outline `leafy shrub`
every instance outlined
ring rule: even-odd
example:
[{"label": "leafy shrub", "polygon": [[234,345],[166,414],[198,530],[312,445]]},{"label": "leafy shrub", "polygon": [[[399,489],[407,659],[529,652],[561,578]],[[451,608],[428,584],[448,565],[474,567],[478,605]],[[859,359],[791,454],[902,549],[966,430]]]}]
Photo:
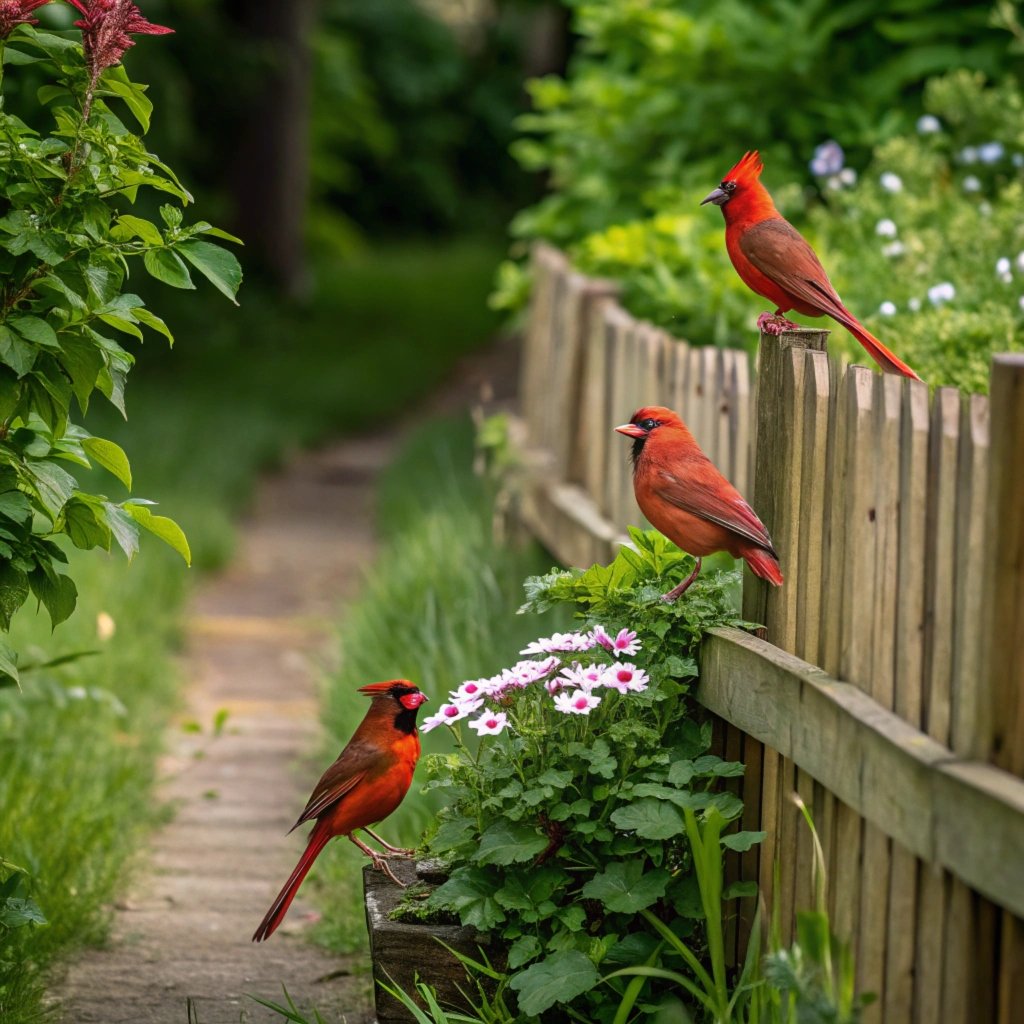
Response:
[{"label": "leafy shrub", "polygon": [[[440,789],[446,797],[427,850],[452,864],[450,879],[429,896],[427,908],[453,910],[465,924],[497,932],[509,945],[510,988],[518,992],[520,1010],[528,1016],[583,995],[590,1012],[618,997],[614,987],[598,989],[598,967],[641,961],[655,952],[660,940],[639,912],[649,910],[681,936],[701,936],[702,906],[684,816],[686,809],[726,825],[740,817],[742,802],[716,785],[721,778],[741,774],[744,767],[708,754],[711,725],[698,722],[685,696],[696,673],[695,649],[706,627],[737,621],[728,598],[732,575],[704,576],[679,603],[667,604],[659,599],[667,582],[680,579],[692,562],[656,532],[630,531],[638,550],[623,548],[610,566],[554,572],[528,581],[526,610],[539,611],[565,602],[580,609],[582,630],[529,645],[543,660],[522,663],[490,680],[469,680],[422,728],[453,721],[457,752],[428,757],[429,788]],[[459,721],[468,716],[482,739],[477,751],[462,743]],[[725,838],[723,845],[743,851],[762,836],[741,831]]]},{"label": "leafy shrub", "polygon": [[[7,632],[12,616],[32,594],[46,608],[55,627],[75,608],[77,591],[72,578],[60,569],[68,558],[56,541],[59,537],[82,549],[121,547],[129,558],[138,550],[140,529],[154,533],[189,560],[188,544],[177,525],[138,499],[116,502],[81,489],[71,467],[101,466],[129,490],[133,478],[125,452],[111,440],[95,437],[71,420],[73,402],[84,416],[96,391],[125,414],[125,382],[135,358],[117,339],[142,341],[144,327],[172,341],[170,329],[136,295],[122,291],[132,263],[173,288],[192,289],[195,270],[232,300],[242,278],[237,259],[208,238],[231,238],[204,221],[185,226],[181,210],[192,198],[175,176],[120,119],[120,103],[145,133],[153,106],[119,63],[133,33],[162,34],[172,30],[149,24],[127,0],[111,5],[73,0],[80,14],[81,40],[36,29],[30,14],[40,4],[25,0],[20,21],[0,23],[0,67],[29,68],[49,82],[37,94],[53,123],[45,134],[29,123],[40,118],[39,108],[0,112],[0,262],[4,280],[0,314],[0,630]],[[142,191],[165,197],[159,225],[129,212]],[[16,653],[0,642],[0,684],[17,681]],[[107,22],[122,26],[117,34]]]}]

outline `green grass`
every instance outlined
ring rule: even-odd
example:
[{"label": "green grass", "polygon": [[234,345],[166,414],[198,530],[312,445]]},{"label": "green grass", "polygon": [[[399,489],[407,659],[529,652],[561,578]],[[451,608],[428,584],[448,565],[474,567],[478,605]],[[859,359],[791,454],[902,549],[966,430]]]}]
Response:
[{"label": "green grass", "polygon": [[[382,549],[358,601],[347,610],[340,629],[341,667],[326,683],[324,719],[330,739],[324,765],[344,746],[366,710],[366,698],[354,691],[361,684],[391,678],[411,678],[430,696],[427,713],[442,703],[448,691],[467,679],[489,675],[518,660],[520,648],[540,634],[564,627],[562,619],[515,614],[523,599],[522,578],[549,569],[552,560],[534,544],[521,547],[495,541],[492,526],[492,496],[487,485],[472,472],[473,437],[469,420],[445,420],[421,429],[383,477],[380,489]],[[348,841],[330,843],[314,870],[324,914],[316,938],[336,950],[356,949],[367,941],[361,907],[360,871],[367,860]],[[415,781],[407,798],[380,830],[391,842],[415,846],[435,807]],[[424,753],[451,749],[447,730],[438,729],[423,737]]]},{"label": "green grass", "polygon": [[[445,376],[453,361],[485,339],[495,325],[484,305],[498,246],[463,241],[444,248],[409,247],[368,254],[360,263],[320,268],[321,291],[307,308],[286,307],[244,288],[240,311],[213,297],[188,296],[175,312],[176,295],[158,294],[152,307],[168,319],[178,339],[171,354],[149,341],[128,384],[129,424],[98,407],[90,411],[89,430],[121,441],[133,462],[136,495],[160,500],[160,512],[178,519],[188,534],[199,569],[220,566],[232,551],[232,520],[243,507],[259,471],[283,459],[289,450],[344,431],[371,430],[390,422]],[[51,636],[48,620],[26,611],[16,616],[12,639],[26,663],[81,649],[101,652],[68,665],[24,674],[24,692],[0,692],[0,856],[29,870],[34,879],[33,893],[51,924],[0,933],[0,1018],[7,1024],[41,1021],[48,969],[65,954],[106,935],[111,897],[122,887],[141,839],[162,813],[151,791],[161,731],[179,698],[173,655],[181,637],[183,602],[196,575],[154,540],[129,567],[120,556],[72,552],[72,572],[81,593],[78,612]],[[97,616],[103,611],[118,627],[107,642],[97,638]],[[98,485],[118,501],[124,494],[108,477]]]}]

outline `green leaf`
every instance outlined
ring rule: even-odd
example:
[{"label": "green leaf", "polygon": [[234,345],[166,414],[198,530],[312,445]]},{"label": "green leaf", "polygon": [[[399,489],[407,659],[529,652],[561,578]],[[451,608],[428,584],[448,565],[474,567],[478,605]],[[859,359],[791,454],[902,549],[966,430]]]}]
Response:
[{"label": "green leaf", "polygon": [[518,993],[518,1005],[521,1012],[529,1016],[541,1014],[557,1003],[569,1002],[598,984],[600,979],[597,969],[588,957],[577,950],[568,950],[555,953],[511,978],[509,986]]},{"label": "green leaf", "polygon": [[122,332],[131,335],[141,342],[143,339],[143,335],[141,330],[133,323],[123,318],[110,313],[99,313],[99,320]]},{"label": "green leaf", "polygon": [[139,543],[139,528],[132,516],[121,507],[109,502],[104,502],[102,506],[106,524],[109,528],[113,537],[129,559],[133,558],[138,549]]},{"label": "green leaf", "polygon": [[100,84],[101,88],[113,93],[124,100],[141,127],[144,135],[149,129],[153,104],[145,95],[142,87],[130,81],[122,65],[117,65],[103,72]]},{"label": "green leaf", "polygon": [[96,462],[115,476],[130,492],[132,485],[132,479],[129,461],[125,453],[121,447],[112,441],[96,437],[89,437],[82,440],[82,446],[86,453]]},{"label": "green leaf", "polygon": [[28,575],[7,561],[0,563],[0,629],[8,632],[12,617],[28,597],[29,593]]},{"label": "green leaf", "polygon": [[57,359],[70,378],[73,390],[83,413],[87,411],[91,394],[96,387],[99,376],[105,365],[101,351],[89,339],[71,331],[64,331],[61,335],[62,352]]},{"label": "green leaf", "polygon": [[0,902],[0,926],[11,929],[30,924],[47,924],[45,917],[36,903],[30,899],[20,898],[8,898]]},{"label": "green leaf", "polygon": [[17,665],[17,653],[8,645],[0,640],[0,688],[13,685],[18,686],[20,681]]},{"label": "green leaf", "polygon": [[173,345],[174,339],[170,330],[162,319],[154,314],[144,307],[139,306],[132,309],[133,314],[139,322],[165,336],[171,345]]},{"label": "green leaf", "polygon": [[644,861],[638,859],[619,861],[609,864],[605,871],[589,880],[581,891],[584,898],[600,900],[609,911],[634,914],[654,903],[664,895],[671,876],[666,870],[659,868],[644,872]]},{"label": "green leaf", "polygon": [[186,536],[179,526],[171,518],[154,515],[147,506],[133,501],[125,503],[122,507],[142,527],[165,542],[183,558],[187,565],[191,565],[191,553]]},{"label": "green leaf", "polygon": [[457,911],[462,923],[486,932],[505,920],[505,915],[493,896],[494,886],[491,874],[471,867],[462,867],[453,871],[451,877],[434,891],[427,902],[429,906]]},{"label": "green leaf", "polygon": [[53,629],[69,617],[75,609],[77,601],[77,589],[72,579],[68,576],[48,568],[39,567],[29,574],[29,582],[33,593],[48,611]]},{"label": "green leaf", "polygon": [[25,338],[44,348],[59,349],[60,345],[56,334],[51,326],[43,319],[33,316],[10,317],[7,322],[8,326]]},{"label": "green leaf", "polygon": [[9,329],[4,325],[0,325],[0,359],[14,370],[18,377],[22,377],[31,370],[34,364],[38,351],[33,345]]},{"label": "green leaf", "polygon": [[756,897],[758,892],[757,882],[749,881],[736,881],[729,885],[723,892],[722,899],[727,900],[739,898],[749,898]]},{"label": "green leaf", "polygon": [[518,939],[509,947],[507,961],[508,967],[514,970],[534,959],[542,952],[542,947],[538,938],[533,935],[525,935]]},{"label": "green leaf", "polygon": [[31,504],[27,495],[20,490],[7,490],[0,493],[0,514],[17,523],[21,523],[27,520],[31,515]]},{"label": "green leaf", "polygon": [[505,865],[531,860],[547,847],[549,842],[548,838],[531,826],[499,821],[492,825],[482,834],[474,861],[482,865],[492,864]]},{"label": "green leaf", "polygon": [[164,246],[164,240],[159,228],[151,222],[142,218],[131,215],[120,214],[117,222],[118,226],[125,229],[128,237],[139,237],[147,244],[155,246]]},{"label": "green leaf", "polygon": [[685,827],[682,816],[676,807],[662,800],[653,798],[646,798],[618,809],[611,816],[612,822],[622,831],[633,831],[643,839],[662,840],[674,837],[682,833]]},{"label": "green leaf", "polygon": [[143,256],[144,267],[151,276],[173,287],[184,289],[195,289],[187,267],[178,255],[169,249],[148,249]]},{"label": "green leaf", "polygon": [[72,475],[51,461],[37,460],[29,460],[28,465],[31,481],[38,493],[43,506],[54,516],[58,515],[77,488],[77,483]]},{"label": "green leaf", "polygon": [[720,838],[720,845],[725,848],[739,852],[746,852],[754,845],[763,841],[766,836],[766,831],[740,831]]},{"label": "green leaf", "polygon": [[77,548],[86,550],[97,546],[109,551],[111,540],[111,530],[106,521],[102,504],[98,507],[75,496],[66,505],[64,511],[64,531]]},{"label": "green leaf", "polygon": [[196,239],[177,244],[176,249],[220,291],[237,305],[235,297],[242,281],[242,268],[234,254],[215,244]]}]

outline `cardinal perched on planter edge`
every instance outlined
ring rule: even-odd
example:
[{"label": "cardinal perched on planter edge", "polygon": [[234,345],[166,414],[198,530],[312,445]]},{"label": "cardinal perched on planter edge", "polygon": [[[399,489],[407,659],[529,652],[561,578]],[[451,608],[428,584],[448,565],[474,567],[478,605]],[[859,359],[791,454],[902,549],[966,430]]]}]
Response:
[{"label": "cardinal perched on planter edge", "polygon": [[633,439],[632,455],[634,492],[639,507],[651,524],[684,551],[696,557],[696,565],[689,577],[662,597],[666,601],[674,601],[694,582],[700,570],[702,556],[723,550],[744,559],[756,575],[778,586],[784,581],[769,533],[749,505],[706,456],[678,415],[665,407],[651,406],[636,411],[628,424],[617,426],[615,430]]},{"label": "cardinal perched on planter edge", "polygon": [[[253,936],[255,943],[268,938],[280,924],[312,864],[331,838],[344,835],[370,858],[374,867],[402,886],[386,862],[389,856],[412,857],[413,851],[399,849],[385,842],[368,827],[388,817],[399,805],[409,789],[421,749],[416,723],[418,708],[428,699],[414,684],[405,680],[393,680],[361,686],[358,691],[373,698],[368,712],[337,760],[324,772],[293,828],[316,818],[305,852]],[[389,852],[383,853],[371,849],[353,834],[361,829]]]},{"label": "cardinal perched on planter edge", "polygon": [[919,380],[918,375],[868,331],[844,306],[810,245],[777,210],[770,195],[759,180],[763,165],[758,152],[748,152],[726,175],[718,187],[702,200],[701,205],[712,203],[721,208],[726,222],[726,244],[731,261],[744,283],[756,293],[767,298],[778,307],[774,314],[764,313],[758,319],[758,326],[768,334],[799,327],[782,315],[790,310],[813,317],[827,315],[845,327],[855,336],[884,371]]}]

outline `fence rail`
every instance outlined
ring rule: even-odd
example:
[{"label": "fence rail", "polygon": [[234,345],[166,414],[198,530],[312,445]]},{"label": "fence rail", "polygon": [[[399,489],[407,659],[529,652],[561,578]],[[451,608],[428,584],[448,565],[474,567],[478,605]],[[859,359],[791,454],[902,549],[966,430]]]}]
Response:
[{"label": "fence rail", "polygon": [[[699,699],[719,717],[722,753],[746,763],[744,828],[765,828],[767,840],[732,866],[733,876],[757,879],[790,936],[795,908],[811,905],[810,841],[789,795],[797,791],[814,813],[829,863],[831,908],[836,929],[855,943],[859,987],[880,996],[865,1018],[873,1024],[1017,1022],[1024,1010],[1024,743],[1024,360],[999,356],[993,367],[991,399],[883,375],[829,357],[825,331],[800,330],[762,341],[755,396],[746,352],[690,345],[629,316],[617,303],[613,286],[578,275],[558,251],[542,246],[534,250],[534,289],[522,369],[524,433],[534,469],[521,514],[529,528],[566,564],[608,560],[629,524],[644,522],[632,494],[626,451],[610,429],[644,404],[662,404],[679,410],[707,454],[754,505],[779,550],[787,584],[775,590],[746,573],[743,613],[766,626],[766,641],[718,632],[704,646]],[[741,956],[750,922],[747,909],[729,936]]]}]

